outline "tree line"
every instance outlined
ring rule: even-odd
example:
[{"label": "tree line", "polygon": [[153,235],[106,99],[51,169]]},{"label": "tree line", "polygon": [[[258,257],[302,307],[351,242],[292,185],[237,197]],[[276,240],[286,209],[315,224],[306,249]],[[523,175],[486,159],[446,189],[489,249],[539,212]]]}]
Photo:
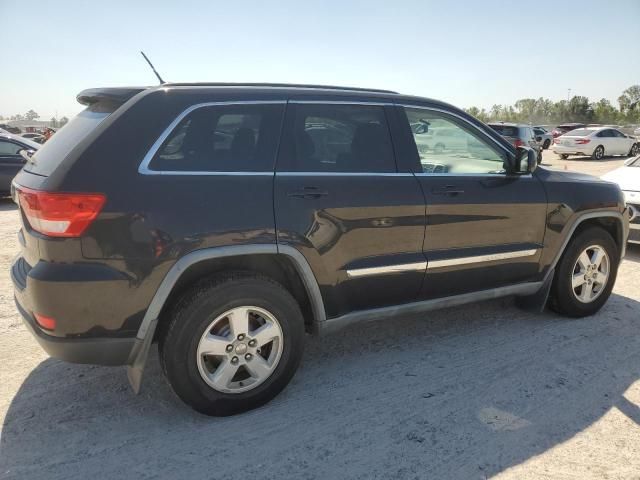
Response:
[{"label": "tree line", "polygon": [[[17,114],[10,116],[6,117],[0,116],[0,120],[19,121],[33,121],[39,119],[40,115],[32,109],[31,109],[24,114]],[[54,115],[49,121],[49,126],[54,128],[61,127],[66,124],[70,120],[65,116],[58,119]]]},{"label": "tree line", "polygon": [[471,107],[464,110],[484,122],[493,121],[500,121],[533,124],[554,125],[567,122],[573,122],[622,125],[640,123],[640,85],[633,85],[622,92],[617,100],[618,106],[613,105],[607,98],[592,103],[587,96],[575,96],[568,101],[562,100],[557,102],[541,97],[537,99],[527,98],[516,101],[514,105],[494,105],[488,110]]}]

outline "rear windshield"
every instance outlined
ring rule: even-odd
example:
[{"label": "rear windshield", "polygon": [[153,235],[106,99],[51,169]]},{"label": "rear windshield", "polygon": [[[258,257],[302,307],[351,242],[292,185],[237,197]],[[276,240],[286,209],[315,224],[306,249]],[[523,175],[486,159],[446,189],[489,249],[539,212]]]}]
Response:
[{"label": "rear windshield", "polygon": [[491,128],[498,133],[503,136],[516,137],[518,137],[518,127],[511,126],[497,125],[490,125]]},{"label": "rear windshield", "polygon": [[571,136],[587,136],[594,132],[592,131],[594,130],[582,129],[577,129],[569,131],[564,135]]},{"label": "rear windshield", "polygon": [[107,112],[98,112],[87,109],[80,113],[51,137],[37,152],[25,166],[24,170],[41,175],[49,176],[78,143],[82,140],[100,124],[111,113]]}]

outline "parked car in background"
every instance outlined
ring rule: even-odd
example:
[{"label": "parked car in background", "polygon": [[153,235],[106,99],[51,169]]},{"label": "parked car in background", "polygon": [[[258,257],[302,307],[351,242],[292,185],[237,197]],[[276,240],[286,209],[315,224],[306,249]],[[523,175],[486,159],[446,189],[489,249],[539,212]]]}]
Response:
[{"label": "parked car in background", "polygon": [[575,129],[582,128],[586,127],[586,125],[581,123],[565,123],[567,124],[558,125],[552,132],[553,139],[568,132]]},{"label": "parked car in background", "polygon": [[543,127],[539,126],[533,126],[534,135],[536,136],[536,141],[541,144],[543,149],[548,149],[553,141],[554,136]]},{"label": "parked car in background", "polygon": [[24,138],[31,139],[41,136],[43,135],[41,133],[33,132],[28,132],[26,133],[22,133],[20,136]]},{"label": "parked car in background", "polygon": [[609,172],[602,177],[605,180],[616,183],[621,189],[625,197],[626,203],[630,211],[630,228],[628,241],[634,243],[640,243],[640,155],[627,160],[622,167]]},{"label": "parked car in background", "polygon": [[20,154],[23,150],[32,154],[40,148],[40,145],[28,139],[12,134],[0,134],[0,196],[5,196],[10,193],[11,183],[13,179],[25,163],[25,158]]},{"label": "parked car in background", "polygon": [[17,135],[21,134],[21,132],[20,128],[11,126],[7,124],[0,124],[0,128],[11,134],[15,134]]},{"label": "parked car in background", "polygon": [[532,148],[536,152],[538,164],[542,159],[542,145],[536,140],[532,126],[520,124],[499,122],[500,123],[490,123],[488,124],[491,128],[509,141],[514,147],[525,146]]},{"label": "parked car in background", "polygon": [[638,154],[640,148],[640,144],[636,138],[625,134],[614,128],[602,127],[589,127],[573,130],[554,139],[552,150],[563,159],[567,159],[569,155],[577,155],[590,156],[594,159],[599,160],[605,156],[618,155],[629,155],[634,156]]}]

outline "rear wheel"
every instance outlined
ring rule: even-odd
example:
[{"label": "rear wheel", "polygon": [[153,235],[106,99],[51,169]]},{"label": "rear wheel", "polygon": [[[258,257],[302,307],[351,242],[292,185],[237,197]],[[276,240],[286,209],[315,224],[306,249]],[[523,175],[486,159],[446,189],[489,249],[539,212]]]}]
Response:
[{"label": "rear wheel", "polygon": [[226,416],[249,410],[264,404],[277,395],[288,383],[294,374],[301,359],[304,343],[304,325],[301,312],[295,299],[279,284],[267,278],[249,273],[234,273],[214,278],[198,284],[184,295],[173,310],[168,327],[160,339],[160,353],[163,369],[175,393],[186,403],[196,410],[207,415]]},{"label": "rear wheel", "polygon": [[537,162],[539,165],[542,161],[542,150],[539,150],[538,153],[537,158]]},{"label": "rear wheel", "polygon": [[545,149],[545,150],[549,148],[550,144],[551,143],[549,139],[546,139],[543,144],[543,149]]},{"label": "rear wheel", "polygon": [[601,145],[600,145],[593,151],[592,156],[592,158],[596,160],[601,160],[604,156],[605,150],[604,152],[604,147]]},{"label": "rear wheel", "polygon": [[561,154],[560,157],[561,159],[565,160],[570,156],[567,154]]},{"label": "rear wheel", "polygon": [[616,278],[619,261],[619,249],[610,234],[601,228],[597,227],[589,227],[578,234],[570,241],[556,269],[551,291],[549,306],[559,313],[573,317],[581,317],[594,314],[601,308],[610,296]]}]

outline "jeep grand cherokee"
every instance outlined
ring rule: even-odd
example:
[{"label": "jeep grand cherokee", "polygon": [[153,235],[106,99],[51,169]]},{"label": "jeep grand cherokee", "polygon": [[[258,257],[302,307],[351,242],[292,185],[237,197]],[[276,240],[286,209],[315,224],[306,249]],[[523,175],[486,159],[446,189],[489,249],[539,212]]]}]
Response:
[{"label": "jeep grand cherokee", "polygon": [[[292,378],[303,353],[305,333],[327,333],[352,324],[497,297],[515,295],[523,307],[540,310],[546,305],[567,316],[582,317],[600,310],[612,291],[628,232],[628,216],[618,186],[584,175],[537,168],[535,151],[526,147],[515,147],[489,127],[460,110],[442,102],[379,90],[295,85],[166,84],[159,87],[90,89],[77,96],[87,108],[44,145],[16,176],[13,192],[22,217],[21,252],[11,269],[17,307],[37,340],[51,356],[72,362],[127,366],[131,383],[137,392],[151,343],[157,340],[162,367],[175,393],[195,409],[209,415],[229,415],[262,405],[278,394]],[[437,148],[419,148],[419,135],[444,136],[457,139]]]}]

